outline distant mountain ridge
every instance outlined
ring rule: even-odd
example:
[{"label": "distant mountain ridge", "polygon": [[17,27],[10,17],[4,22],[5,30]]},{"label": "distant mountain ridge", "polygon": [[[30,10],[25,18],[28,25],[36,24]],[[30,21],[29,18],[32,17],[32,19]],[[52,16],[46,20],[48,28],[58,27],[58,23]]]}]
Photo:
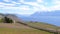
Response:
[{"label": "distant mountain ridge", "polygon": [[52,24],[60,26],[59,23],[60,25],[59,21],[60,23],[60,10],[55,10],[57,11],[53,11],[49,12],[50,11],[42,12],[37,12],[28,17],[23,17],[22,19],[26,21],[32,21],[45,22],[51,24]]},{"label": "distant mountain ridge", "polygon": [[55,10],[57,11],[53,11],[49,12],[50,11],[42,12],[37,12],[31,15],[32,16],[36,15],[34,16],[38,15],[36,16],[60,16],[60,10]]},{"label": "distant mountain ridge", "polygon": [[[25,21],[34,21],[41,22],[45,22],[51,24],[60,26],[60,22],[59,24],[60,20],[60,10],[58,10],[49,12],[48,11],[44,12],[37,12],[33,14],[30,16],[25,16],[17,14],[11,14],[9,15],[8,13],[8,16],[12,17],[10,16],[12,16],[14,20],[15,20],[15,19],[19,21],[19,19],[21,19]],[[0,15],[1,15],[1,14],[0,13]],[[3,17],[3,14],[2,15]],[[15,15],[15,16],[14,17],[14,15]]]}]

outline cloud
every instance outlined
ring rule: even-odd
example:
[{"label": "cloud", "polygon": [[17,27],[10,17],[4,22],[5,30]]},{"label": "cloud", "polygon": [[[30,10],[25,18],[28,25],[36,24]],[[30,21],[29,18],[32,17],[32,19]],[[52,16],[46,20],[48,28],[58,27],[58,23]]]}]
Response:
[{"label": "cloud", "polygon": [[23,14],[25,15],[26,14],[32,14],[33,12],[32,13],[33,10],[29,8],[30,7],[26,5],[22,5],[18,7],[13,6],[16,4],[14,3],[12,4],[0,3],[1,4],[0,7],[2,7],[0,10],[1,10],[7,13],[12,13],[17,14],[15,13],[20,14],[24,15]]},{"label": "cloud", "polygon": [[[30,5],[34,7],[32,7],[33,9],[32,10],[36,12],[37,11],[41,11],[46,9],[46,7],[42,4],[38,4],[40,3],[44,3],[43,2],[42,0],[38,0],[35,2],[24,2],[24,4]],[[39,2],[39,1],[40,1],[41,2]]]},{"label": "cloud", "polygon": [[[18,13],[18,14],[24,14],[25,15],[25,14],[33,14],[34,12],[41,11],[43,12],[43,11],[53,11],[53,10],[60,10],[60,0],[51,0],[50,2],[49,0],[45,1],[44,0],[29,0],[30,2],[28,2],[27,0],[4,0],[4,2],[0,2],[0,11],[2,9],[2,11],[6,12],[5,11],[9,13]],[[5,3],[6,1],[7,3]],[[49,2],[48,1],[49,1]],[[10,3],[9,2],[10,2]],[[49,6],[48,6],[49,5]]]},{"label": "cloud", "polygon": [[2,0],[6,2],[11,2],[13,0]]},{"label": "cloud", "polygon": [[53,6],[49,9],[54,10],[60,10],[60,5],[56,5],[54,6]]},{"label": "cloud", "polygon": [[60,4],[60,0],[52,0],[54,4]]},{"label": "cloud", "polygon": [[20,6],[20,9],[25,11],[30,10],[29,6]]},{"label": "cloud", "polygon": [[4,7],[4,4],[6,3],[0,2],[0,7]]},{"label": "cloud", "polygon": [[38,3],[43,3],[43,0],[37,0]]},{"label": "cloud", "polygon": [[55,10],[60,10],[60,0],[52,0],[53,5],[50,7],[49,6],[50,11]]},{"label": "cloud", "polygon": [[25,0],[20,0],[18,1],[23,3],[24,1]]},{"label": "cloud", "polygon": [[11,7],[15,5],[16,4],[11,3],[13,4],[8,4],[1,2],[0,3],[0,7],[4,7],[2,8],[7,7]]},{"label": "cloud", "polygon": [[38,0],[24,0],[24,2],[36,2]]},{"label": "cloud", "polygon": [[[5,12],[9,13],[13,13],[24,14],[31,14],[35,12],[35,10],[36,12],[38,8],[34,7],[30,8],[30,3],[29,6],[25,5],[21,5],[22,2],[24,4],[22,0],[21,0],[21,4],[20,2],[10,1],[13,2],[9,4],[2,2],[1,4],[0,2],[0,7],[3,7],[1,9]],[[15,7],[16,4],[20,4],[20,6]],[[34,6],[36,3],[33,5]],[[37,4],[37,6],[38,6],[38,5]],[[15,11],[15,12],[14,13],[14,11]]]}]

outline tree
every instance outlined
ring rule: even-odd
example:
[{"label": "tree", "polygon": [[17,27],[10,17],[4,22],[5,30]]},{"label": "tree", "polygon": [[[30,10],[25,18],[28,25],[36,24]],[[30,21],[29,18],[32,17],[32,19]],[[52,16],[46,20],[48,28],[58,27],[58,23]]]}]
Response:
[{"label": "tree", "polygon": [[12,23],[14,21],[12,19],[8,18],[5,16],[4,18],[4,22],[7,23]]}]

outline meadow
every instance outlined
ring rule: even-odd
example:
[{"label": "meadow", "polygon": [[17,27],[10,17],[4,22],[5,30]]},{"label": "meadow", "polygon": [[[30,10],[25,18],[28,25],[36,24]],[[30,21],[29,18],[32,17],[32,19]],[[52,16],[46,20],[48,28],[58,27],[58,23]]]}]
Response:
[{"label": "meadow", "polygon": [[52,34],[54,33],[50,33],[45,31],[39,30],[32,28],[25,26],[21,24],[12,24],[0,23],[0,34]]}]

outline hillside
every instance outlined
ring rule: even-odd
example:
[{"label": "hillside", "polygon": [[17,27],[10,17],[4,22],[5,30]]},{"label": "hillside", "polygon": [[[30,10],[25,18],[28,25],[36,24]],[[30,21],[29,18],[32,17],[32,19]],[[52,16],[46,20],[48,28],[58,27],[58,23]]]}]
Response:
[{"label": "hillside", "polygon": [[[1,23],[0,21],[0,34],[4,34],[5,33],[8,34],[18,34],[16,33],[21,34],[26,34],[24,33],[29,34],[47,34],[58,33],[60,32],[60,28],[59,28],[56,26],[45,23],[41,22],[25,22],[23,21],[15,15],[13,14],[3,14],[3,15],[0,14],[1,15],[0,18],[2,16],[4,19],[4,17],[12,19],[12,20],[16,22],[14,23],[3,23],[5,22]],[[5,32],[5,30],[6,30],[6,31]],[[57,30],[57,31],[56,32],[56,30]],[[59,29],[59,32],[58,31]],[[4,33],[3,33],[3,32],[4,32]]]},{"label": "hillside", "polygon": [[[13,23],[17,22],[21,22],[22,20],[23,19],[19,19],[15,14],[4,14],[0,13],[0,22],[7,22],[9,20],[12,21]],[[9,19],[7,20],[5,19]]]},{"label": "hillside", "polygon": [[32,22],[32,24],[30,21],[29,23],[25,23],[32,26],[44,28],[49,29],[54,29],[52,30],[60,29],[60,27],[53,25],[41,22],[34,22],[36,23]]},{"label": "hillside", "polygon": [[15,23],[17,24],[10,24],[4,23],[0,23],[0,34],[53,34],[45,31],[39,30],[32,28],[25,26],[21,24]]}]

